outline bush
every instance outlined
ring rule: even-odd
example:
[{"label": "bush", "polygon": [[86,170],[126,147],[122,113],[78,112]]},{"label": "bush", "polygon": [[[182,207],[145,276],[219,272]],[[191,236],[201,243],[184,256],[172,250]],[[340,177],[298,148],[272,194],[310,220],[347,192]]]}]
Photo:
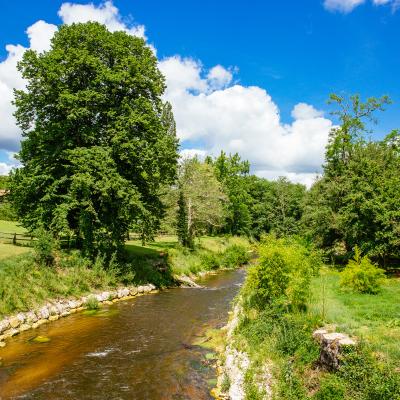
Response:
[{"label": "bush", "polygon": [[99,303],[95,296],[89,296],[86,301],[85,304],[86,308],[89,310],[95,310],[99,309]]},{"label": "bush", "polygon": [[237,244],[232,245],[228,246],[222,255],[221,266],[227,268],[235,268],[241,265],[247,264],[250,260],[250,256],[245,246]]},{"label": "bush", "polygon": [[14,210],[9,202],[3,201],[5,202],[0,202],[0,220],[11,221],[15,221],[17,220],[17,216]]},{"label": "bush", "polygon": [[58,247],[58,243],[54,238],[51,233],[42,228],[40,228],[35,231],[36,240],[34,241],[35,257],[36,262],[40,265],[51,266],[54,262],[54,252]]},{"label": "bush", "polygon": [[201,268],[210,271],[219,269],[221,264],[221,256],[219,253],[205,252],[200,255],[200,258]]},{"label": "bush", "polygon": [[310,255],[309,250],[293,239],[278,239],[272,235],[267,235],[260,244],[258,251],[260,256],[259,261],[254,267],[250,268],[244,289],[245,301],[245,306],[262,309],[274,302],[280,302],[295,309],[304,309],[309,296],[309,289],[311,278],[315,270],[316,257]]},{"label": "bush", "polygon": [[353,259],[349,261],[349,262],[341,274],[340,284],[342,288],[349,289],[356,292],[375,294],[379,292],[381,284],[385,281],[385,274],[383,269],[381,269],[371,262],[369,258],[366,256],[361,257],[360,249],[356,246],[355,249],[355,255]]}]

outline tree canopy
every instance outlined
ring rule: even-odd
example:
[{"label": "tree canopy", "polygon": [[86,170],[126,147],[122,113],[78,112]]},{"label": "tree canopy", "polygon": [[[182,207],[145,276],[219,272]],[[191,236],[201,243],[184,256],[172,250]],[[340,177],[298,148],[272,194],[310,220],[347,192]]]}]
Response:
[{"label": "tree canopy", "polygon": [[164,79],[157,66],[157,59],[143,40],[123,32],[109,32],[102,24],[90,23],[61,26],[52,38],[50,50],[39,54],[31,50],[26,51],[18,67],[27,82],[26,90],[15,91],[16,119],[23,132],[22,147],[18,157],[23,166],[13,174],[12,197],[17,211],[25,226],[32,229],[42,226],[57,235],[74,234],[85,252],[92,255],[101,251],[113,251],[121,246],[133,221],[141,221],[144,231],[154,229],[163,213],[163,209],[159,194],[162,185],[171,184],[176,177],[177,153],[177,142],[171,108],[160,100],[165,88]]}]

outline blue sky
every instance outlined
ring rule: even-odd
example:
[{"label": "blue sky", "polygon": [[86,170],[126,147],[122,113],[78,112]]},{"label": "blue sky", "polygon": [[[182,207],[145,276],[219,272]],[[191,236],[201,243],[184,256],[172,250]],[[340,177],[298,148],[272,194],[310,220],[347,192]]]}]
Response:
[{"label": "blue sky", "polygon": [[[225,131],[233,127],[221,127],[218,120],[214,126],[198,127],[207,116],[194,110],[196,104],[205,112],[198,98],[189,97],[194,105],[184,110],[186,117],[179,114],[189,100],[182,95],[183,90],[202,96],[211,96],[207,104],[215,107],[217,95],[225,95],[225,102],[221,110],[227,110],[231,100],[236,107],[242,93],[244,102],[250,101],[249,96],[267,110],[271,102],[280,116],[279,129],[295,122],[292,109],[301,102],[312,106],[316,112],[308,118],[320,119],[324,110],[324,119],[330,119],[325,101],[330,93],[359,93],[363,96],[377,96],[388,94],[395,102],[380,117],[374,137],[379,138],[391,130],[400,126],[399,110],[400,104],[400,9],[396,13],[397,0],[324,0],[278,1],[214,1],[190,2],[186,1],[114,0],[109,6],[115,10],[114,17],[127,28],[143,24],[148,43],[154,46],[161,61],[175,56],[175,69],[186,65],[186,71],[195,69],[203,83],[182,89],[180,94],[167,92],[167,97],[173,104],[178,124],[182,126],[181,136],[183,148],[215,153],[229,139],[228,150],[241,149],[263,176],[274,177],[279,171],[286,175],[318,172],[318,161],[306,162],[307,158],[315,157],[315,148],[298,161],[294,156],[284,162],[273,160],[264,163],[261,155],[238,142],[263,136],[261,131],[249,136],[244,133],[251,125],[229,136]],[[64,2],[56,0],[42,0],[38,2],[24,1],[5,2],[0,13],[0,61],[6,60],[8,56],[5,46],[9,44],[29,46],[26,30],[40,19],[57,26],[63,21],[57,14]],[[217,65],[232,75],[225,80],[218,74],[218,84],[210,84],[210,71]],[[177,79],[171,61],[163,66],[163,72],[168,71],[167,81],[173,89]],[[15,150],[16,145],[3,144],[0,154],[0,162],[7,162],[6,150]],[[237,113],[243,113],[243,117],[237,124],[246,125],[246,113],[251,113],[251,109],[238,109]],[[107,5],[95,0],[91,7],[104,10]],[[274,134],[260,143],[265,147],[278,134]],[[194,113],[191,121],[197,121],[194,129],[187,119],[190,112]],[[247,91],[250,86],[262,90],[252,95]],[[306,144],[296,138],[295,145],[303,148]],[[73,5],[79,4],[88,5],[86,1],[72,1]],[[213,141],[211,131],[221,138]],[[276,123],[265,124],[266,131]],[[79,10],[70,8],[76,17]],[[288,135],[293,133],[291,124]]]}]

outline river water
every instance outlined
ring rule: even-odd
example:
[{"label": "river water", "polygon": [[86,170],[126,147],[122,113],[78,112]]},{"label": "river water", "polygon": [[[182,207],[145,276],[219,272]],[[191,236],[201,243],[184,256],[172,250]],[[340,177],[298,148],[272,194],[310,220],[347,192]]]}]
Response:
[{"label": "river water", "polygon": [[[231,302],[244,279],[244,270],[222,272],[206,278],[200,283],[206,287],[199,289],[176,288],[103,307],[100,312],[90,315],[79,313],[42,326],[35,330],[25,332],[10,340],[6,348],[0,350],[1,363],[0,370],[0,399],[71,399],[75,400],[94,399],[108,400],[115,399],[155,400],[160,399],[211,399],[210,390],[215,379],[215,372],[205,354],[210,351],[193,344],[207,329],[220,327],[226,323]],[[51,339],[44,343],[36,343],[31,339],[38,335]]]}]

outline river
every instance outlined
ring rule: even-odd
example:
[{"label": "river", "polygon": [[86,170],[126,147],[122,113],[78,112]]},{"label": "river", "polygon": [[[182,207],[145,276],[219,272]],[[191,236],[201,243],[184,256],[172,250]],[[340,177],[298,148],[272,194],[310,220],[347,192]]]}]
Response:
[{"label": "river", "polygon": [[[133,399],[137,400],[178,399],[211,399],[210,390],[215,380],[215,371],[206,355],[209,351],[193,344],[207,329],[221,327],[226,323],[231,302],[244,279],[244,269],[227,271],[206,277],[200,283],[205,287],[200,289],[176,288],[103,307],[100,312],[75,314],[24,333],[10,340],[6,348],[0,350],[1,363],[0,370],[0,399],[61,399],[65,400],[102,399]],[[37,336],[42,336],[50,340],[44,343],[37,343],[31,339]]]}]

